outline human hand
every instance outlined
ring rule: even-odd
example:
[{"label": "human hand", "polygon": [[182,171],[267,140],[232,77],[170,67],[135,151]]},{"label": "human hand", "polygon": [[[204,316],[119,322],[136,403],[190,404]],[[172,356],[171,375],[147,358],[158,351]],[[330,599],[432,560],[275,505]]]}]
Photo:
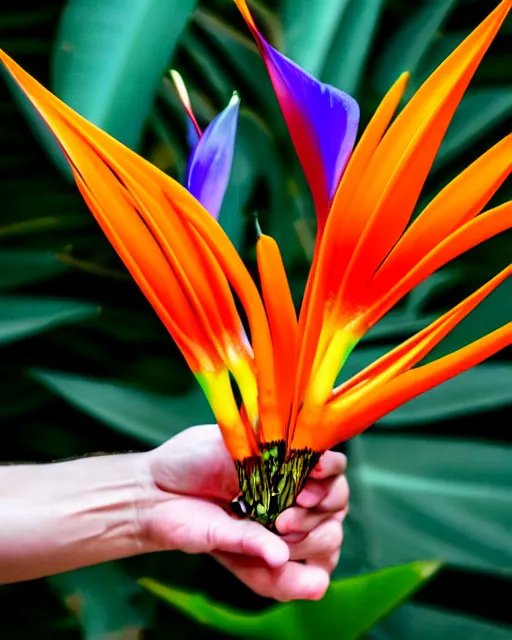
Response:
[{"label": "human hand", "polygon": [[189,428],[145,456],[150,492],[139,514],[144,546],[151,550],[179,549],[189,553],[209,553],[258,594],[284,601],[295,599],[320,599],[326,591],[331,573],[338,561],[342,539],[342,522],[347,512],[349,490],[345,476],[346,458],[341,453],[326,452],[311,475],[295,506],[282,513],[275,523],[281,536],[274,534],[256,522],[237,519],[227,512],[229,502],[238,494],[238,484],[234,466],[216,424]]}]

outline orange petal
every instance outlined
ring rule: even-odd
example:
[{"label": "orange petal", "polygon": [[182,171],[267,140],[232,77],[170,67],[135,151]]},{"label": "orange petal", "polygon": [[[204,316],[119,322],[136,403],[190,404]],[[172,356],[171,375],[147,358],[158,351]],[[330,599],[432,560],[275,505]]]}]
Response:
[{"label": "orange petal", "polygon": [[[369,393],[362,402],[338,409],[335,404],[329,404],[326,408],[322,422],[315,437],[314,449],[319,451],[326,450],[338,443],[359,434],[383,416],[415,397],[480,363],[512,343],[512,322],[486,336],[455,352],[428,364],[409,370]],[[296,447],[304,446],[303,439],[293,443]]]},{"label": "orange petal", "polygon": [[[307,283],[299,319],[300,350],[294,407],[295,416],[307,384],[317,349],[324,317],[324,306],[328,297],[328,291],[336,291],[339,281],[333,282],[346,266],[350,257],[350,253],[340,254],[333,248],[338,240],[338,227],[342,224],[345,209],[335,203],[340,202],[349,202],[368,164],[392,118],[404,93],[409,77],[409,73],[403,73],[384,97],[357,145],[345,170],[332,205],[321,244],[317,244]],[[337,261],[333,263],[333,251]]]},{"label": "orange petal", "polygon": [[402,277],[423,257],[451,233],[480,213],[497,190],[510,175],[512,168],[512,135],[509,135],[482,155],[438,194],[411,225],[397,243],[378,271],[380,277],[396,282]]},{"label": "orange petal", "polygon": [[[224,377],[228,374],[217,352],[223,347],[221,329],[226,327],[226,322],[220,322],[219,315],[232,323],[227,327],[239,332],[241,325],[228,284],[217,263],[212,266],[212,254],[203,250],[202,242],[181,209],[176,210],[163,191],[163,186],[172,194],[175,183],[137,155],[82,118],[40,85],[1,51],[0,58],[46,122],[64,149],[84,198],[115,248],[182,350],[194,372]],[[234,442],[239,456],[246,456],[249,444],[235,404],[230,384],[224,386],[222,399],[216,401],[214,409],[225,433],[229,430],[230,452],[235,455]],[[189,200],[206,218],[211,217],[189,196]],[[237,348],[247,352],[245,343],[240,339]],[[223,415],[231,406],[229,420]]]},{"label": "orange petal", "polygon": [[[393,274],[376,275],[373,280],[367,292],[367,306],[366,319],[367,325],[371,326],[407,293],[435,271],[458,256],[488,239],[512,227],[512,200],[481,214],[463,225],[439,244],[413,267],[398,283],[394,283]],[[378,301],[370,306],[374,300]]]},{"label": "orange petal", "polygon": [[413,366],[426,356],[442,339],[505,280],[512,275],[512,265],[509,265],[492,279],[449,311],[418,333],[383,356],[334,390],[329,402],[334,403],[351,396],[350,391],[365,394],[369,385],[379,384],[400,374]]},{"label": "orange petal", "polygon": [[264,234],[260,234],[256,246],[258,267],[263,297],[271,332],[274,355],[274,359],[276,390],[280,409],[281,423],[282,430],[278,439],[285,439],[295,384],[295,376],[298,341],[298,331],[296,314],[284,267],[278,246],[274,239]]},{"label": "orange petal", "polygon": [[510,9],[511,1],[505,0],[473,31],[424,83],[392,124],[376,150],[354,197],[348,207],[347,218],[352,217],[365,220],[364,231],[361,236],[357,223],[339,231],[343,249],[356,246],[345,274],[339,298],[341,305],[357,301],[359,293],[367,284],[370,278],[402,234],[407,225],[424,183],[452,117],[473,75]]}]

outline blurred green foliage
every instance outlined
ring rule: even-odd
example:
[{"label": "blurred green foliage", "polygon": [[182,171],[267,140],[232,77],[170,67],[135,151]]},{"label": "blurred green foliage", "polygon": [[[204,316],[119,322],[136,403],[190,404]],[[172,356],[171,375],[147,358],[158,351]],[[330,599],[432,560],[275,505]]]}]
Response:
[{"label": "blurred green foliage", "polygon": [[[122,451],[153,446],[189,424],[211,420],[211,414],[180,355],[102,235],[62,167],[39,144],[4,83],[0,88],[0,293],[1,461],[45,461],[100,451]],[[242,108],[233,173],[220,221],[250,266],[254,260],[253,212],[257,211],[262,227],[279,241],[296,301],[299,306],[314,239],[314,215],[311,200],[261,60],[231,0],[73,0],[21,1],[5,3],[0,11],[0,46],[77,110],[130,145],[172,176],[183,179],[187,155],[185,123],[175,92],[162,73],[172,65],[185,77],[198,118],[204,124],[224,106],[235,88],[241,93]],[[503,640],[510,635],[511,613],[498,603],[511,601],[512,531],[512,437],[509,426],[512,389],[511,352],[507,352],[395,411],[367,434],[348,444],[352,501],[337,578],[424,558],[441,558],[450,564],[417,598],[367,635],[376,640],[451,638]],[[404,68],[412,72],[411,91],[496,4],[493,0],[272,0],[250,3],[268,38],[308,70],[358,97],[365,124],[389,85]],[[251,594],[211,560],[174,554],[139,558],[0,590],[0,638],[135,638],[165,638],[225,637],[222,625],[215,633],[158,601],[136,582],[141,575],[176,587],[175,593],[199,591],[235,610],[259,610],[269,604]],[[512,103],[512,22],[509,18],[482,64],[448,132],[422,196],[420,206],[481,153],[510,130]],[[355,371],[427,323],[510,262],[510,232],[475,249],[416,289],[401,306],[384,318],[352,356],[343,375]],[[466,343],[512,318],[512,289],[506,282],[437,348],[437,356]],[[344,582],[340,581],[322,604],[308,605],[311,628],[327,614],[342,615]],[[496,204],[512,197],[510,180],[495,197]],[[369,607],[377,598],[362,594],[358,605]],[[345,634],[340,624],[336,638],[358,637]],[[207,599],[200,606],[213,610]]]}]

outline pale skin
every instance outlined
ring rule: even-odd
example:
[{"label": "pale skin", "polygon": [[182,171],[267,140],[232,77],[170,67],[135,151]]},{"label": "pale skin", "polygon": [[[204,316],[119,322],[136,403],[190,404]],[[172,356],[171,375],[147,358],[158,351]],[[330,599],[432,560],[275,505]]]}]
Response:
[{"label": "pale skin", "polygon": [[234,467],[216,424],[189,428],[151,452],[99,456],[44,465],[16,465],[0,467],[0,584],[38,578],[102,562],[155,551],[180,550],[189,553],[208,553],[257,593],[281,601],[322,598],[329,584],[330,574],[338,562],[342,538],[342,522],[347,512],[349,491],[345,476],[346,460],[341,453],[325,452],[294,506],[281,514],[277,520],[278,536],[253,521],[237,519],[229,513],[228,504],[238,491]]}]

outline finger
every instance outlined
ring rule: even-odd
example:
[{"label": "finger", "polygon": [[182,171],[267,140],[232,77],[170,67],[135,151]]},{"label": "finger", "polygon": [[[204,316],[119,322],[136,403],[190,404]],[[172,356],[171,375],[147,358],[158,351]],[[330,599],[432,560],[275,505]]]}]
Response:
[{"label": "finger", "polygon": [[329,479],[321,481],[310,481],[298,497],[296,502],[298,506],[310,509],[314,508],[320,511],[327,511],[336,512],[341,510],[347,506],[349,500],[350,494],[348,482],[345,475],[340,475]]},{"label": "finger", "polygon": [[280,514],[276,521],[276,527],[281,535],[308,533],[332,516],[332,513],[314,510],[310,510],[295,506],[288,509]]},{"label": "finger", "polygon": [[223,553],[218,553],[213,556],[244,583],[259,595],[285,602],[298,599],[311,600],[318,600],[324,595],[329,585],[329,574],[323,569],[317,566],[292,562],[288,562],[280,568],[271,568],[254,559]]},{"label": "finger", "polygon": [[290,559],[295,561],[315,559],[316,557],[321,558],[330,557],[335,553],[339,552],[342,543],[343,535],[342,526],[338,518],[331,518],[324,522],[306,536],[302,541],[288,544],[290,551]]},{"label": "finger", "polygon": [[339,562],[340,554],[340,550],[338,550],[327,556],[321,556],[309,559],[305,562],[309,566],[314,566],[318,568],[323,570],[330,576],[337,566]]},{"label": "finger", "polygon": [[209,553],[220,551],[260,558],[271,567],[280,567],[289,560],[289,550],[285,541],[258,523],[248,520],[236,520],[217,507],[217,511],[211,513],[211,517],[205,518],[203,513],[201,520],[205,529],[204,533],[205,547],[204,552]]},{"label": "finger", "polygon": [[337,477],[323,480],[315,480],[309,479],[305,485],[305,486],[297,498],[296,504],[304,508],[310,509],[315,507],[322,502],[327,495],[331,488],[335,479],[340,476],[335,476]]},{"label": "finger", "polygon": [[297,505],[310,509],[318,506],[326,500],[331,494],[332,496],[325,504],[327,510],[337,511],[343,507],[343,503],[348,502],[349,496],[349,486],[345,475],[338,475],[322,480],[308,480],[303,490],[299,495],[297,499]]},{"label": "finger", "polygon": [[310,476],[313,479],[322,479],[338,475],[344,473],[347,467],[347,459],[345,455],[339,452],[327,451],[321,456],[319,461],[313,470]]}]

